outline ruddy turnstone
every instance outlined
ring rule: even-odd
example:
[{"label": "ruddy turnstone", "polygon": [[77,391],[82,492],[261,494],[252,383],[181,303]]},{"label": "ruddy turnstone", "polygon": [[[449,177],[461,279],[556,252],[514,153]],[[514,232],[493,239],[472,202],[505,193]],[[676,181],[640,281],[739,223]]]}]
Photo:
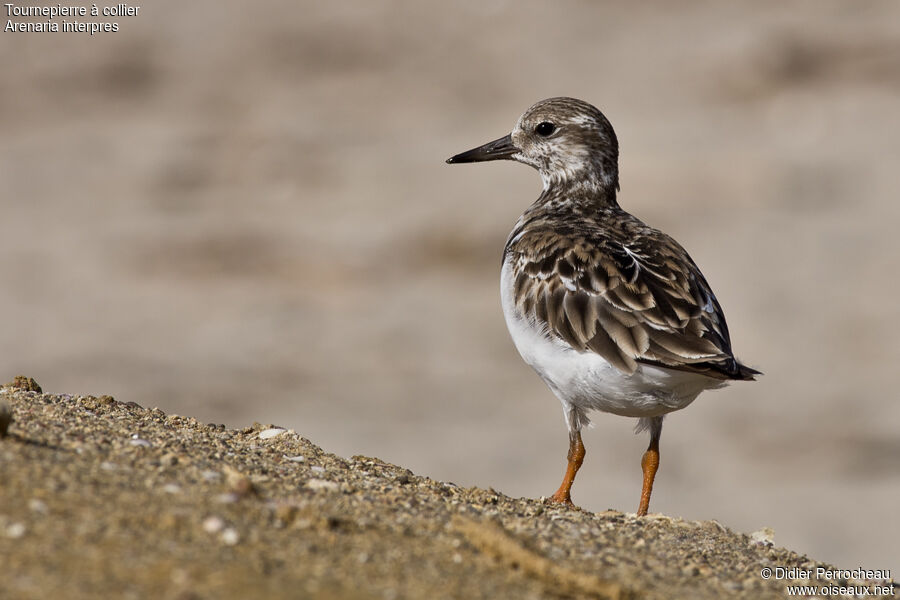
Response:
[{"label": "ruddy turnstone", "polygon": [[509,332],[522,358],[536,371],[562,403],[569,434],[568,465],[561,485],[549,500],[571,505],[571,486],[586,454],[579,431],[589,423],[588,411],[597,410],[639,419],[636,431],[650,430],[650,443],[642,458],[643,483],[637,515],[646,515],[659,459],[659,443],[664,415],[687,406],[704,390],[722,387],[732,380],[752,380],[759,372],[739,363],[734,356],[723,311],[701,271],[678,242],[621,209],[618,203],[618,142],[611,124],[596,107],[576,99],[561,97],[540,101],[523,114],[509,135],[449,158],[448,164],[510,159],[535,167],[543,180],[543,193],[521,216],[507,239],[502,258],[501,302]]}]

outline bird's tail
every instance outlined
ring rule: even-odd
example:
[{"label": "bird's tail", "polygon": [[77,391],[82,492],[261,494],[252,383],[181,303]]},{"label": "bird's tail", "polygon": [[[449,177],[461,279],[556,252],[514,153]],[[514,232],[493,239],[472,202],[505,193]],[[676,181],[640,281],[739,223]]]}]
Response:
[{"label": "bird's tail", "polygon": [[762,375],[763,373],[740,363],[734,360],[733,370],[729,374],[733,380],[748,380],[750,381],[755,380],[757,375]]}]

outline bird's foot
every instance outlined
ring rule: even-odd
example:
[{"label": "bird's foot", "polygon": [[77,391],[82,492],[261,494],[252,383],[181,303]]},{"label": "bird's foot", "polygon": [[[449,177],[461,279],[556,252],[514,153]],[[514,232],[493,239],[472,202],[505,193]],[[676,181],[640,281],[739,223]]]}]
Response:
[{"label": "bird's foot", "polygon": [[575,506],[571,499],[570,493],[566,490],[560,489],[550,497],[546,500],[549,502],[555,504],[561,504],[569,508],[575,508]]}]

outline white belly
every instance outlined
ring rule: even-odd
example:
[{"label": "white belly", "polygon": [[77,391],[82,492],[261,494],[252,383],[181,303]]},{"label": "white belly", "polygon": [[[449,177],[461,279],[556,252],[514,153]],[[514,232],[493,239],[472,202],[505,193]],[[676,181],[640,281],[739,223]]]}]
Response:
[{"label": "white belly", "polygon": [[512,268],[506,260],[501,271],[501,302],[507,325],[515,346],[524,360],[538,373],[564,405],[574,406],[582,410],[599,410],[623,416],[647,418],[659,416],[686,407],[704,390],[723,386],[725,382],[693,373],[640,364],[632,375],[622,373],[599,355],[592,352],[578,352],[562,340],[552,339],[526,319],[519,317],[515,308]]}]

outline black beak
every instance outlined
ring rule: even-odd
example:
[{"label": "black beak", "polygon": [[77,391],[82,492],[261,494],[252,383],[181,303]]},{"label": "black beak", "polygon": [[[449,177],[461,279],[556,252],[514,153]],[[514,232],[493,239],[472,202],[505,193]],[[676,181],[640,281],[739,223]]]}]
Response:
[{"label": "black beak", "polygon": [[520,150],[513,145],[510,134],[498,139],[490,142],[481,146],[453,156],[445,161],[450,164],[477,162],[504,159],[508,159]]}]

